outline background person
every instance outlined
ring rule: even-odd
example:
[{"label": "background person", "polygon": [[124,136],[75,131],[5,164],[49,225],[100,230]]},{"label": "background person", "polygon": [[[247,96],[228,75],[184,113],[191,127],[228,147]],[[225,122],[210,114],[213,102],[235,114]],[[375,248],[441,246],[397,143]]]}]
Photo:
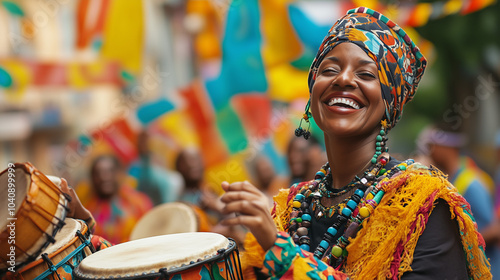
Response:
[{"label": "background person", "polygon": [[128,173],[137,179],[137,190],[138,190],[146,194],[152,201],[154,206],[164,203],[177,201],[182,191],[182,187],[183,183],[181,175],[177,172],[169,170],[154,163],[154,159],[150,149],[149,134],[145,129],[138,134],[137,148],[139,156],[138,160],[132,163],[129,169]]},{"label": "background person", "polygon": [[121,170],[120,164],[116,157],[112,155],[105,155],[97,157],[93,162],[90,169],[91,187],[87,188],[83,186],[77,189],[77,193],[84,207],[92,213],[98,225],[94,233],[115,244],[122,243],[128,241],[131,232],[135,224],[146,212],[152,208],[152,202],[146,195],[124,184],[123,183],[124,175]]},{"label": "background person", "polygon": [[464,155],[464,150],[466,142],[465,135],[456,130],[452,129],[449,125],[443,123],[437,126],[430,126],[426,128],[420,133],[417,143],[419,153],[429,158],[431,163],[449,176],[448,179],[457,189],[460,194],[462,194],[469,204],[480,232],[484,238],[486,245],[486,254],[489,259],[492,266],[492,273],[495,279],[500,279],[500,219],[495,215],[493,194],[494,190],[493,181],[487,173],[479,168],[472,158]]}]

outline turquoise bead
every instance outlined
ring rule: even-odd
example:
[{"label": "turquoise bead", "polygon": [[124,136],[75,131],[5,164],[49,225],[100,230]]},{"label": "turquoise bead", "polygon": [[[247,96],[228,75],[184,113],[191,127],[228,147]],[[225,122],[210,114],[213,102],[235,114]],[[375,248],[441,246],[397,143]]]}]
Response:
[{"label": "turquoise bead", "polygon": [[349,209],[354,210],[356,208],[357,204],[355,201],[351,200],[349,200],[346,205]]},{"label": "turquoise bead", "polygon": [[371,159],[371,163],[374,164],[375,164],[377,160],[376,157],[374,157]]},{"label": "turquoise bead", "polygon": [[335,236],[337,233],[337,229],[333,228],[334,227],[329,227],[327,230],[328,234],[329,233],[333,236]]},{"label": "turquoise bead", "polygon": [[381,143],[380,142],[376,142],[376,147],[380,147],[381,145]]},{"label": "turquoise bead", "polygon": [[352,212],[349,208],[345,207],[344,207],[342,211],[342,214],[347,217],[351,217],[349,216],[353,213]]},{"label": "turquoise bead", "polygon": [[381,151],[382,149],[382,147],[376,147],[376,151]]},{"label": "turquoise bead", "polygon": [[305,198],[304,195],[299,193],[299,194],[296,195],[295,200],[298,200],[299,201]]},{"label": "turquoise bead", "polygon": [[326,250],[329,246],[328,242],[324,240],[322,240],[319,245],[321,247],[325,249]]},{"label": "turquoise bead", "polygon": [[303,221],[311,221],[311,216],[308,214],[303,214],[301,218],[302,218]]},{"label": "turquoise bead", "polygon": [[376,142],[377,141],[379,142],[383,140],[382,136],[378,135],[376,138]]},{"label": "turquoise bead", "polygon": [[381,136],[385,135],[385,130],[380,130],[380,135],[383,135]]},{"label": "turquoise bead", "polygon": [[362,190],[358,189],[355,191],[355,195],[356,194],[361,197],[365,196],[364,195],[364,192]]},{"label": "turquoise bead", "polygon": [[322,178],[326,175],[322,172],[320,171],[316,173],[316,176],[320,176],[318,177]]},{"label": "turquoise bead", "polygon": [[380,190],[379,190],[373,199],[377,204],[380,203],[381,200],[385,193],[384,191]]}]

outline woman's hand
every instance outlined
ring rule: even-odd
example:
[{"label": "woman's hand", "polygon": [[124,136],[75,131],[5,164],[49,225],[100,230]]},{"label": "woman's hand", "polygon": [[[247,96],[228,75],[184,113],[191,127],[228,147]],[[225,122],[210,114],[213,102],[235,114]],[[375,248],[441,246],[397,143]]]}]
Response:
[{"label": "woman's hand", "polygon": [[83,220],[87,222],[93,218],[92,215],[89,210],[88,210],[83,206],[78,197],[75,191],[70,187],[68,185],[67,181],[63,178],[61,178],[61,182],[60,186],[62,191],[67,194],[71,197],[71,201],[68,204],[68,208],[69,210],[67,214],[67,217]]},{"label": "woman's hand", "polygon": [[220,199],[225,205],[223,209],[223,214],[228,214],[235,213],[236,215],[224,219],[221,223],[228,226],[235,225],[242,225],[248,228],[252,233],[265,251],[271,248],[275,242],[277,237],[277,230],[268,208],[268,197],[247,181],[242,182],[237,182],[230,184],[224,181],[221,185],[223,189],[226,193]]},{"label": "woman's hand", "polygon": [[218,213],[222,213],[222,210],[225,205],[221,202],[219,197],[215,194],[208,190],[202,190],[201,193],[200,206],[203,208],[208,209],[214,211]]}]

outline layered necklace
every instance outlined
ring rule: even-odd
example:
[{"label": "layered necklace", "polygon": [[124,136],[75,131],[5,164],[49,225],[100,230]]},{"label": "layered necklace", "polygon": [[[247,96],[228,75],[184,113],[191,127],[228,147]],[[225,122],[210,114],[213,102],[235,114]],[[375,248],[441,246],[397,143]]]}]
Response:
[{"label": "layered necklace", "polygon": [[[351,183],[340,189],[335,190],[331,188],[331,172],[328,162],[323,166],[321,170],[316,173],[315,179],[301,188],[296,195],[292,204],[292,209],[288,231],[296,244],[306,251],[310,251],[311,238],[310,231],[312,217],[318,220],[325,216],[334,218],[333,223],[328,228],[318,246],[314,251],[314,256],[318,259],[322,260],[334,267],[340,267],[347,256],[346,248],[349,243],[349,238],[354,238],[361,227],[362,222],[369,217],[380,202],[386,190],[384,188],[386,184],[379,184],[386,178],[390,178],[405,170],[407,166],[413,164],[413,159],[403,162],[389,170],[384,169],[390,158],[389,153],[381,151],[371,160],[371,164],[360,177],[356,176]],[[339,204],[329,207],[324,207],[321,203],[321,198],[325,197],[329,198],[338,197],[347,193],[355,189],[351,196]],[[342,229],[346,230],[342,233],[338,232]]]}]

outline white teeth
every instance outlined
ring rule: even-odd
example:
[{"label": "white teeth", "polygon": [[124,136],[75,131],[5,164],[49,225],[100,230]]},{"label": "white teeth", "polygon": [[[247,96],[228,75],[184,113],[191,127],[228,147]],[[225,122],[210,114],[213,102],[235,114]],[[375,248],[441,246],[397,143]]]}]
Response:
[{"label": "white teeth", "polygon": [[329,106],[333,106],[334,104],[338,104],[338,103],[346,105],[351,107],[355,109],[360,109],[360,106],[352,100],[345,98],[333,98],[329,100],[328,105]]}]

